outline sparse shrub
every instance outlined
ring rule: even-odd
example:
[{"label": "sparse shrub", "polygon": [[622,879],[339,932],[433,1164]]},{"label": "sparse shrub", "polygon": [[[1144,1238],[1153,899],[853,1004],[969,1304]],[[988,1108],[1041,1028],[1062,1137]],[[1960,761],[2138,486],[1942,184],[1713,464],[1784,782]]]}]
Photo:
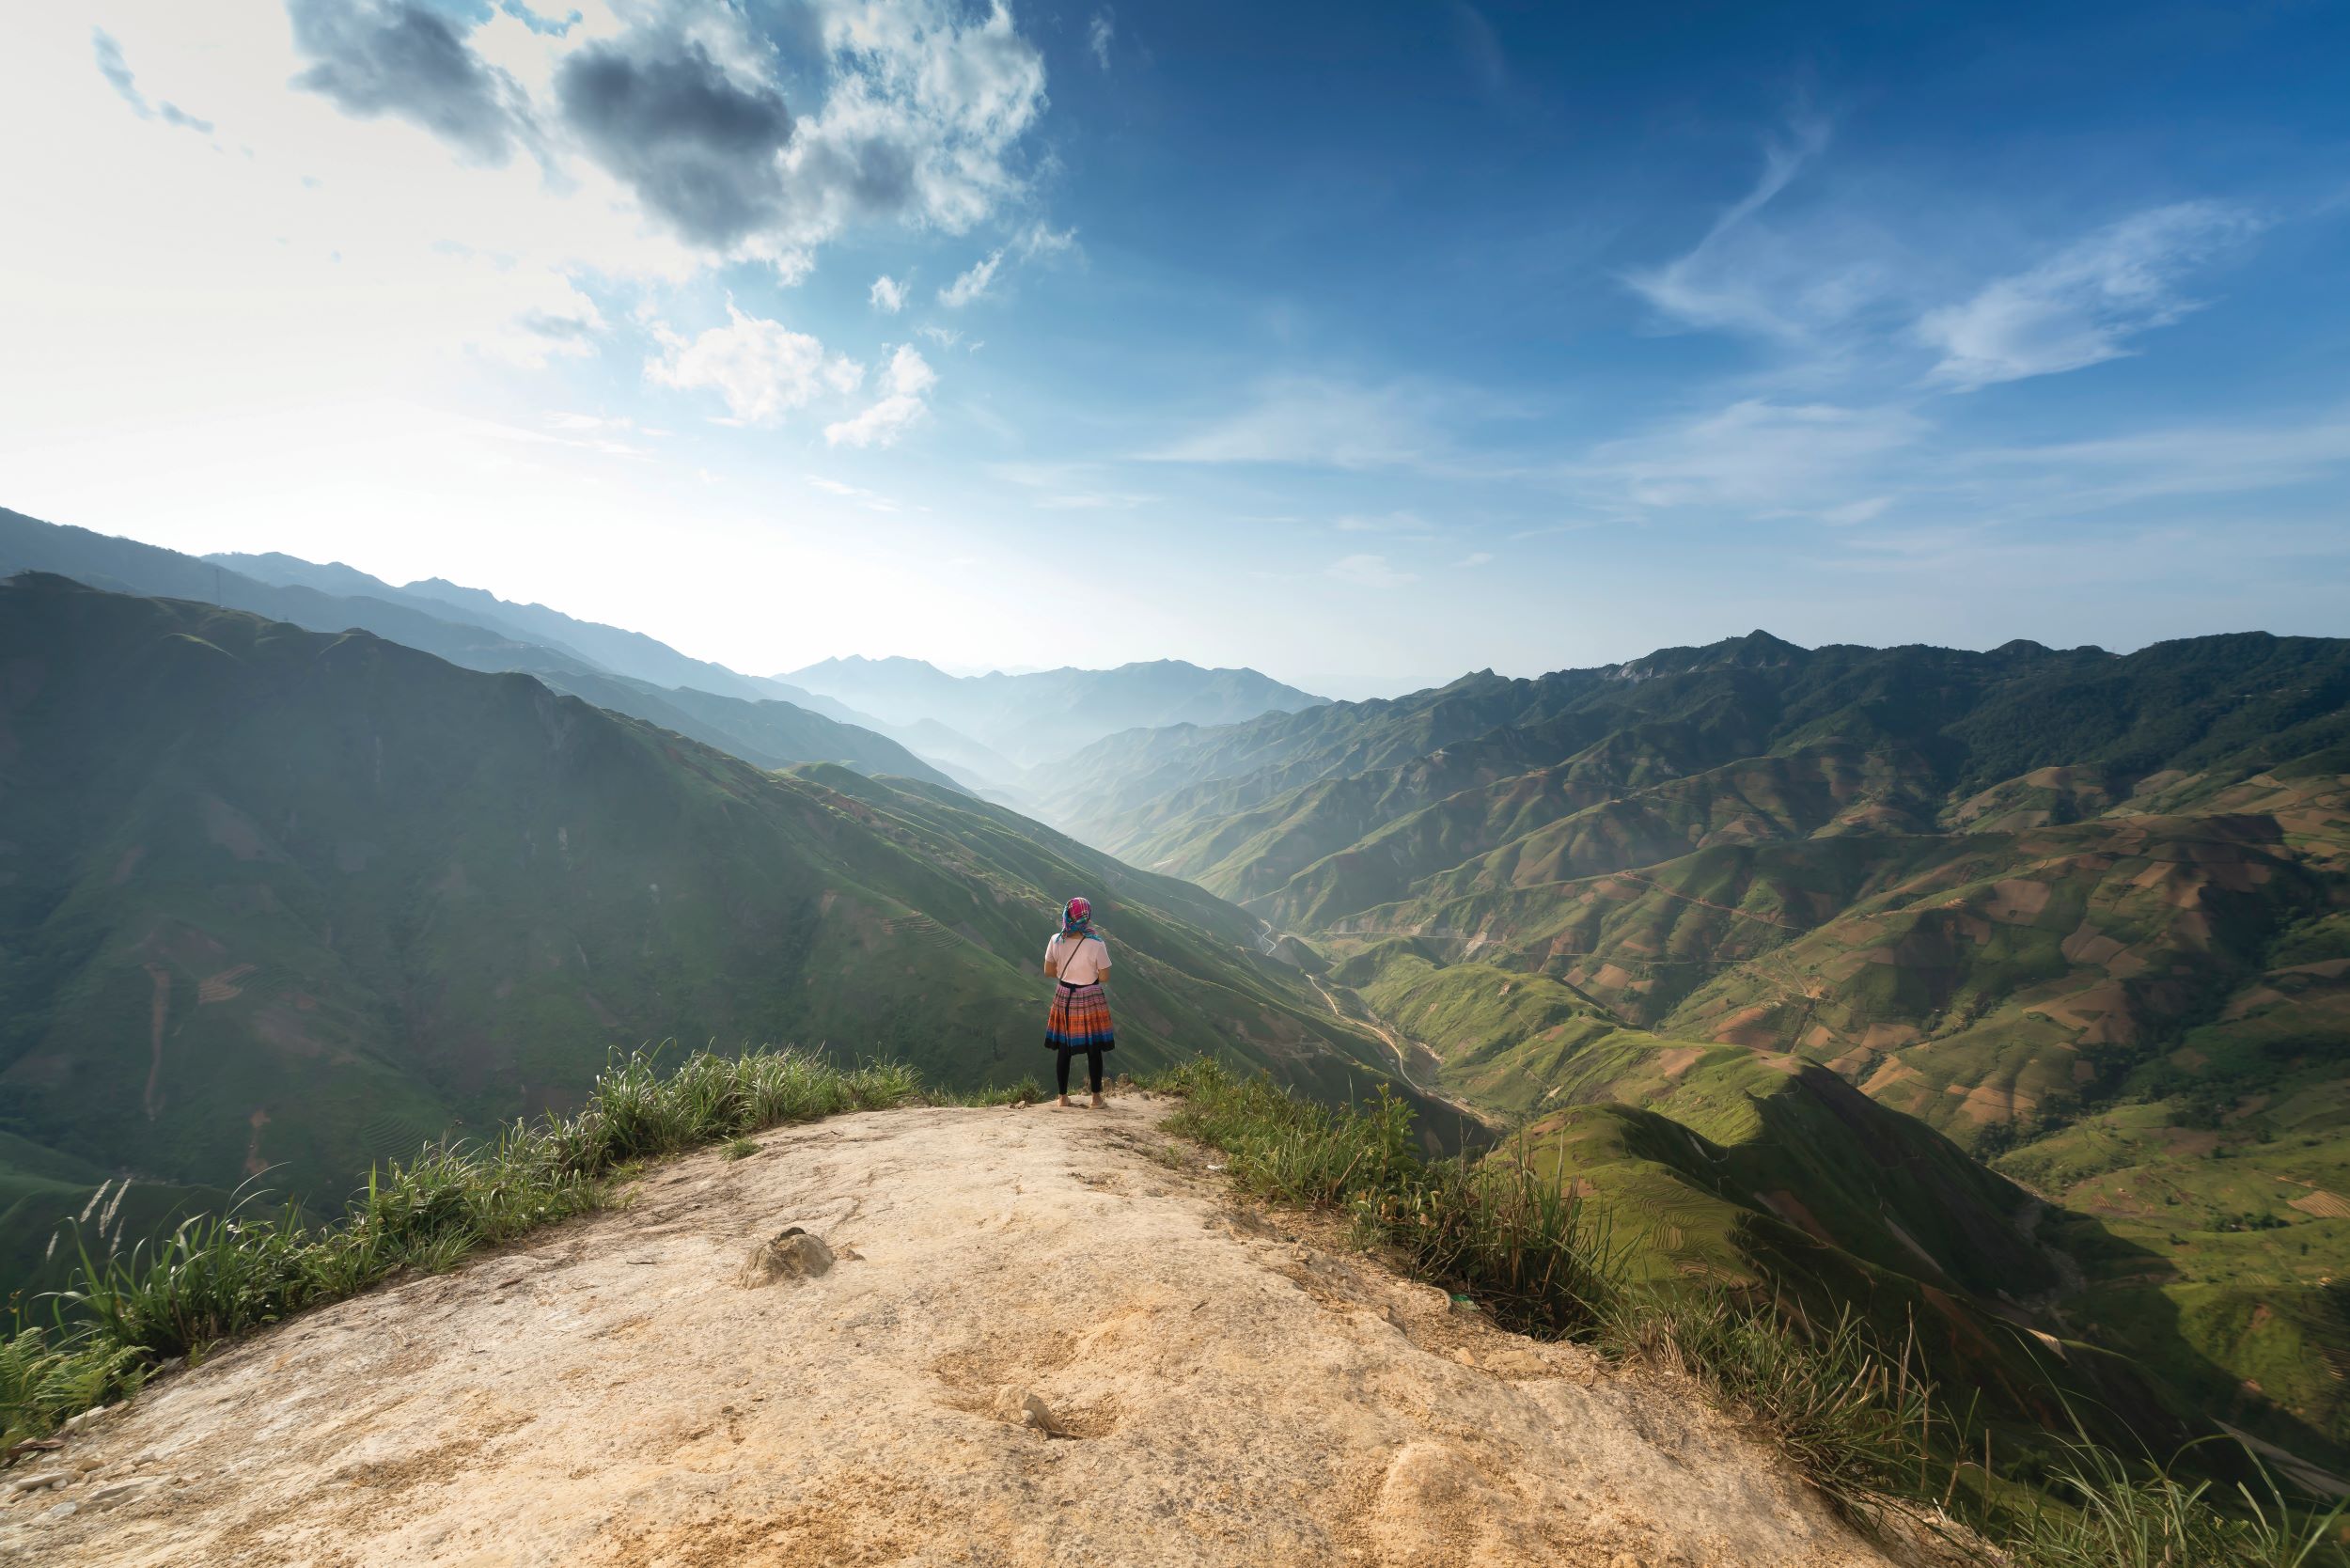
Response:
[{"label": "sparse shrub", "polygon": [[2085,1436],[2066,1441],[2044,1483],[2051,1497],[2013,1523],[2007,1546],[2017,1568],[2201,1568],[2226,1563],[2232,1568],[2303,1568],[2342,1560],[2332,1537],[2347,1505],[2339,1501],[2326,1510],[2297,1509],[2288,1502],[2269,1471],[2254,1457],[2249,1461],[2257,1482],[2237,1485],[2234,1508],[2223,1513],[2212,1496],[2213,1482],[2181,1480],[2178,1465],[2134,1465]]},{"label": "sparse shrub", "polygon": [[68,1417],[136,1391],[146,1358],[137,1347],[103,1345],[87,1335],[68,1334],[38,1325],[24,1325],[11,1337],[0,1338],[0,1450],[24,1438],[43,1436]]},{"label": "sparse shrub", "polygon": [[135,1388],[140,1370],[160,1356],[200,1354],[205,1346],[364,1289],[400,1269],[443,1273],[478,1248],[600,1205],[606,1180],[642,1160],[715,1142],[752,1151],[744,1135],[772,1125],[903,1104],[920,1094],[919,1075],[905,1066],[880,1063],[846,1071],[813,1054],[784,1048],[728,1058],[697,1051],[662,1074],[654,1052],[636,1051],[606,1067],[577,1115],[510,1125],[488,1142],[442,1142],[372,1172],[338,1224],[311,1228],[292,1204],[269,1215],[244,1193],[227,1214],[193,1216],[166,1234],[93,1259],[77,1229],[82,1263],[71,1284],[53,1298],[54,1325],[20,1325],[15,1339],[0,1341],[0,1415],[13,1438],[42,1434],[83,1407]]},{"label": "sparse shrub", "polygon": [[[1716,1403],[1747,1415],[1844,1515],[1867,1526],[1900,1513],[1942,1531],[1945,1518],[1971,1527],[1951,1547],[2009,1568],[2314,1568],[2345,1560],[2330,1537],[2344,1512],[2295,1509],[2251,1455],[2244,1457],[2266,1491],[2242,1485],[2227,1502],[2171,1465],[2126,1461],[2082,1435],[2053,1451],[2018,1448],[1992,1482],[1979,1428],[1943,1409],[1906,1346],[1887,1346],[1853,1313],[1825,1326],[1702,1288],[1628,1284],[1620,1255],[1559,1179],[1544,1179],[1505,1151],[1472,1165],[1457,1159],[1424,1162],[1414,1153],[1409,1106],[1383,1096],[1366,1107],[1333,1109],[1295,1100],[1266,1078],[1240,1078],[1204,1058],[1163,1074],[1152,1086],[1185,1098],[1169,1129],[1225,1152],[1228,1174],[1245,1192],[1277,1200],[1353,1212],[1362,1242],[1390,1250],[1418,1276],[1468,1294],[1507,1328],[1588,1341],[1608,1354],[1671,1368],[1703,1387]],[[2019,1513],[2011,1499],[2018,1491],[2037,1500]]]}]

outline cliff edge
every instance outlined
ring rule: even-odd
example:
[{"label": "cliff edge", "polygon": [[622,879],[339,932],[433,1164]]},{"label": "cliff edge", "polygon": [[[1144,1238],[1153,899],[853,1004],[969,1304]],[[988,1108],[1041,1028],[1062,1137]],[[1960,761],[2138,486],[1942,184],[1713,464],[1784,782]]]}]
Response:
[{"label": "cliff edge", "polygon": [[1888,1561],[1832,1517],[1774,1455],[1680,1388],[1498,1331],[1446,1296],[1234,1201],[1198,1154],[1158,1130],[1168,1102],[1135,1095],[1103,1110],[926,1108],[854,1115],[764,1134],[747,1157],[702,1153],[653,1169],[622,1207],[541,1233],[525,1246],[304,1315],[159,1383],[46,1460],[83,1478],[0,1508],[0,1557],[53,1565],[217,1562],[307,1568],[925,1564],[1357,1564],[1419,1568],[1856,1568]]}]

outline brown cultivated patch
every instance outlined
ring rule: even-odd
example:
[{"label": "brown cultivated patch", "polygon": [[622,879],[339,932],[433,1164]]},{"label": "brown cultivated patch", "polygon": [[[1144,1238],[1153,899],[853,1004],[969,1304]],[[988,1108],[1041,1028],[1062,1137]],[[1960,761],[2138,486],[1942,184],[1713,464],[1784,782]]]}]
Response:
[{"label": "brown cultivated patch", "polygon": [[2003,879],[1993,884],[1993,897],[1985,912],[1991,919],[2006,923],[2028,923],[2047,906],[2052,889],[2046,882],[2021,879]]},{"label": "brown cultivated patch", "polygon": [[1961,1098],[1960,1114],[1977,1124],[1989,1124],[2013,1121],[2019,1114],[2036,1110],[2036,1099],[2013,1090],[1983,1086],[1969,1088],[1954,1084],[1947,1087],[1944,1093]]},{"label": "brown cultivated patch", "polygon": [[256,972],[257,964],[243,964],[217,973],[200,981],[196,995],[197,1006],[216,1004],[231,1000],[242,995],[241,981]]},{"label": "brown cultivated patch", "polygon": [[2124,944],[2101,931],[2086,919],[2060,944],[2060,951],[2067,961],[2078,964],[2103,965],[2124,949]]},{"label": "brown cultivated patch", "polygon": [[2289,1206],[2316,1217],[2328,1218],[2350,1218],[2350,1200],[2323,1189],[2318,1189],[2290,1201]]},{"label": "brown cultivated patch", "polygon": [[1702,1046],[1678,1046],[1656,1051],[1653,1058],[1657,1069],[1665,1077],[1676,1079],[1682,1076],[1706,1054]]}]

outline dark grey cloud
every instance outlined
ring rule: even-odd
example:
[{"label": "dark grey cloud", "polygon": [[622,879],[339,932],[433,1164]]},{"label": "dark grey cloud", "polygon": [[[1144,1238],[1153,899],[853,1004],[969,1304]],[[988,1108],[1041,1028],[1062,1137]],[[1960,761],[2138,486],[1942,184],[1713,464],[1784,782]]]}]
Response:
[{"label": "dark grey cloud", "polygon": [[102,29],[93,28],[92,39],[98,68],[116,91],[143,118],[160,118],[167,124],[210,135],[215,128],[212,122],[189,114],[168,101],[153,107],[137,86],[118,41]]},{"label": "dark grey cloud", "polygon": [[295,86],[323,94],[347,113],[364,118],[390,114],[422,126],[478,162],[505,164],[517,142],[530,139],[519,91],[506,74],[483,62],[445,17],[418,0],[288,0],[296,46],[316,63],[294,79]]},{"label": "dark grey cloud", "polygon": [[695,243],[721,248],[776,224],[785,211],[785,188],[776,157],[791,136],[792,122],[780,95],[766,86],[743,86],[728,76],[698,43],[634,35],[618,42],[586,45],[564,61],[555,82],[562,117],[597,162],[632,187],[645,205]]}]

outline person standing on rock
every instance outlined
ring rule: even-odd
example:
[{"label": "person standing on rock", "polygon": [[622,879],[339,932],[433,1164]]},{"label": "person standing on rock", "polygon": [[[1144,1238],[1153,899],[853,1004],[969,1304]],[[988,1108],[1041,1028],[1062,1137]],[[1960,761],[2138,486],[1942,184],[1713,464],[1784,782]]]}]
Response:
[{"label": "person standing on rock", "polygon": [[1068,1106],[1072,1058],[1079,1051],[1087,1056],[1092,1108],[1103,1108],[1103,1054],[1115,1047],[1111,1014],[1102,981],[1112,963],[1104,940],[1092,931],[1090,902],[1081,897],[1071,899],[1065,906],[1061,932],[1050,941],[1042,971],[1059,981],[1048,1016],[1045,1045],[1056,1050],[1059,1105]]}]

